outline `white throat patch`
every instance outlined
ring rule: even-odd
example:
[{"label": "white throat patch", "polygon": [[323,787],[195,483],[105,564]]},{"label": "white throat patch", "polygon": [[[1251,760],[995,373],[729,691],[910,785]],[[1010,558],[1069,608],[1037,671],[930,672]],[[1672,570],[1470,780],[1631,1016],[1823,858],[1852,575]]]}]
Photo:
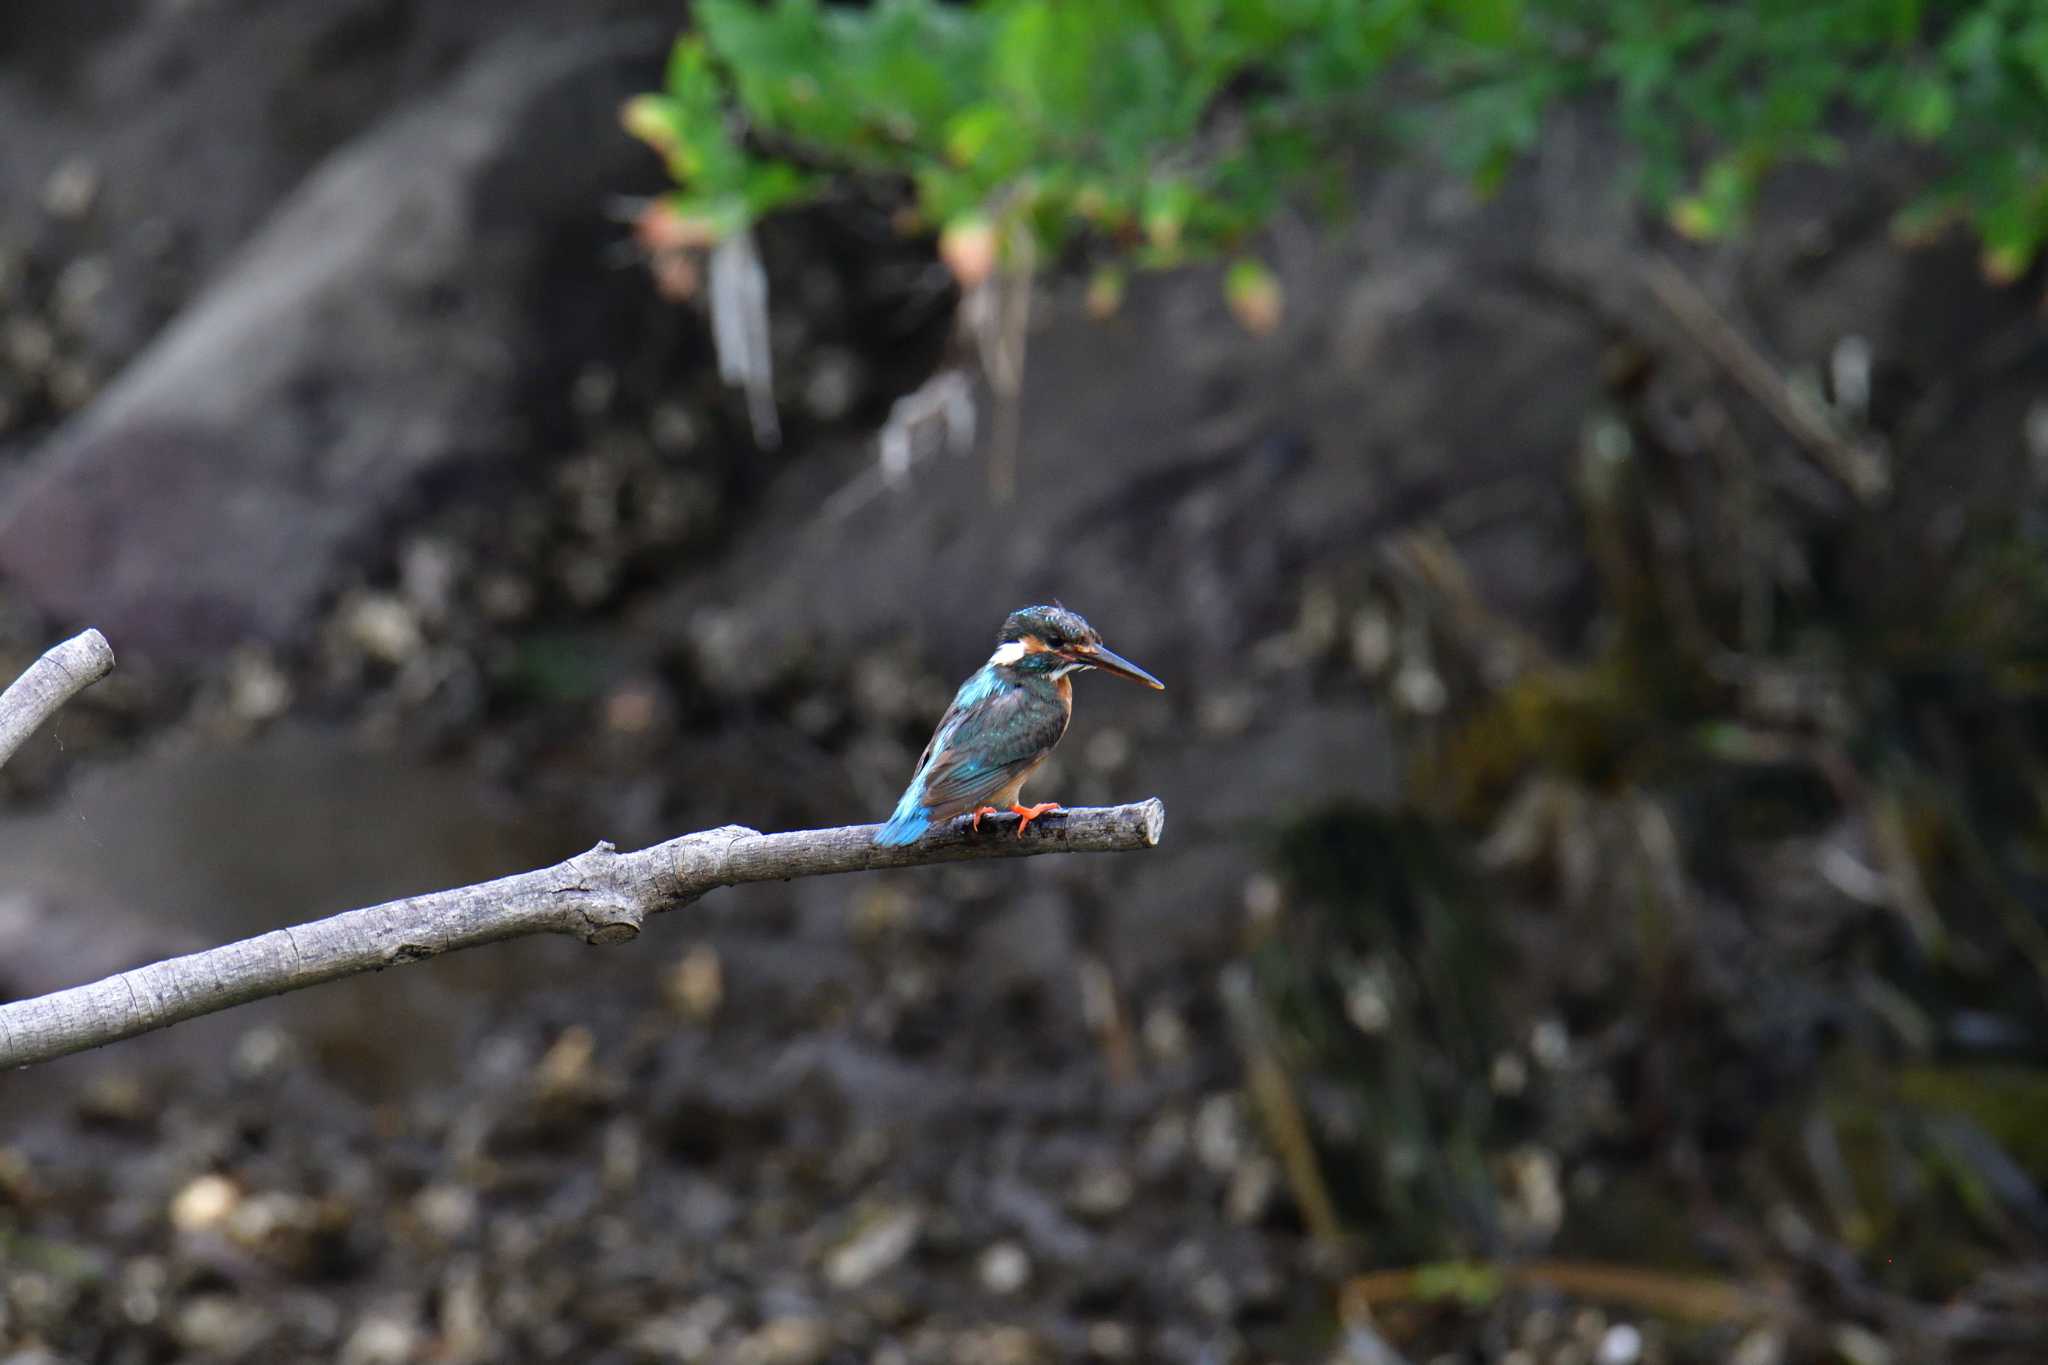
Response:
[{"label": "white throat patch", "polygon": [[1093,666],[1076,662],[1066,662],[1049,674],[1052,679],[1057,680],[1065,677],[1072,672],[1085,670]]}]

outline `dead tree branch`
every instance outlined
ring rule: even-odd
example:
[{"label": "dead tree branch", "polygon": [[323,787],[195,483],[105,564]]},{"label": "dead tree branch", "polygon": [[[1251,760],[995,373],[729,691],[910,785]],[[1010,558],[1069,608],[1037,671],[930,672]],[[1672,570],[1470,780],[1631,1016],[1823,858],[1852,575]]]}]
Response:
[{"label": "dead tree branch", "polygon": [[[737,825],[691,834],[636,852],[620,852],[607,842],[554,866],[485,883],[359,909],[143,967],[48,995],[0,1005],[0,1069],[19,1067],[88,1049],[265,997],[475,946],[542,933],[568,934],[598,946],[636,938],[649,915],[686,905],[713,889],[748,882],[1047,853],[1128,851],[1156,846],[1163,833],[1165,810],[1157,798],[1118,807],[1078,809],[1038,819],[1019,837],[1012,815],[985,819],[978,834],[958,820],[907,847],[877,847],[872,825],[766,834]],[[57,695],[36,684],[40,719],[85,684],[79,680]],[[74,641],[45,656],[5,697],[8,705],[30,680]],[[98,677],[111,665],[111,653],[96,632],[87,632],[103,656]],[[59,678],[84,678],[84,668],[59,662]]]},{"label": "dead tree branch", "polygon": [[5,764],[29,736],[76,694],[108,674],[114,666],[114,655],[105,637],[97,630],[90,629],[50,649],[0,696],[0,766]]},{"label": "dead tree branch", "polygon": [[1890,490],[1890,475],[1882,451],[1843,435],[1824,405],[1794,388],[1780,372],[1675,264],[1662,257],[1653,257],[1642,270],[1642,278],[1653,296],[1719,366],[1756,400],[1824,469],[1864,503],[1875,502]]}]

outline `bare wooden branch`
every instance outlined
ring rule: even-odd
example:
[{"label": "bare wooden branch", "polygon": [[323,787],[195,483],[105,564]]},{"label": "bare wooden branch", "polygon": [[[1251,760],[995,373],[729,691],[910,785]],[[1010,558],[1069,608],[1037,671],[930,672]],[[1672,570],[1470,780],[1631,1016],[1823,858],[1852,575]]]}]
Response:
[{"label": "bare wooden branch", "polygon": [[0,765],[4,765],[20,747],[50,716],[83,689],[107,675],[114,668],[114,655],[107,641],[98,630],[90,629],[48,650],[0,696]]},{"label": "bare wooden branch", "polygon": [[1042,816],[1019,836],[1014,815],[986,818],[977,834],[959,819],[907,847],[876,846],[873,825],[766,834],[736,825],[684,836],[637,852],[620,853],[607,843],[550,868],[348,912],[119,974],[88,985],[0,1005],[0,1069],[23,1066],[78,1052],[268,996],[510,938],[546,933],[568,934],[600,946],[636,938],[647,916],[690,903],[711,890],[740,883],[961,861],[1067,852],[1117,852],[1154,847],[1163,835],[1165,808],[1152,799],[1118,807],[1080,809]]}]

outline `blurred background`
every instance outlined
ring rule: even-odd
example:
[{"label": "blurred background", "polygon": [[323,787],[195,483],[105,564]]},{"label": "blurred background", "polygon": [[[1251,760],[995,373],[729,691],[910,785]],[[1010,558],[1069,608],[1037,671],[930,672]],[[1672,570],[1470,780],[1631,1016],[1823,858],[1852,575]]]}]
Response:
[{"label": "blurred background", "polygon": [[1156,852],[915,870],[722,891],[615,951],[526,940],[267,1002],[0,1079],[0,1361],[776,1362],[2012,1362],[2048,1360],[2048,613],[2048,356],[2039,250],[2048,233],[2048,17],[2013,0],[1584,6],[1553,0],[1001,0],[975,5],[521,0],[12,0],[0,13],[0,676],[86,624],[107,632],[121,661],[0,771],[0,999],[331,912],[730,822],[771,830],[881,819],[950,695],[1013,607],[1058,597],[1170,690],[1082,679],[1071,731],[1032,795],[1078,805],[1161,796],[1170,822]]}]

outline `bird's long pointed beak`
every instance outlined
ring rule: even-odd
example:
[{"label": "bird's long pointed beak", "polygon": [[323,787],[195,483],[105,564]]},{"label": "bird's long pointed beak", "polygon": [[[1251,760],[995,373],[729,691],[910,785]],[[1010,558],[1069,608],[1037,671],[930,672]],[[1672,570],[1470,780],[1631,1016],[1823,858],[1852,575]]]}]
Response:
[{"label": "bird's long pointed beak", "polygon": [[1143,669],[1101,645],[1077,645],[1070,650],[1069,657],[1099,669],[1143,684],[1158,690],[1164,690],[1165,684]]}]

